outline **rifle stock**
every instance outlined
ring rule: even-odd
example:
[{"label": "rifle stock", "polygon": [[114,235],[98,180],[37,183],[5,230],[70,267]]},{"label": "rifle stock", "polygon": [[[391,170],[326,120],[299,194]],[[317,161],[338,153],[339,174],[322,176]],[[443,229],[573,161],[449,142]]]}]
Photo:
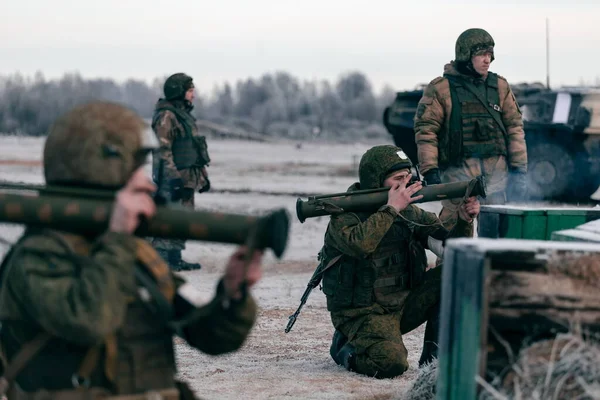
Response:
[{"label": "rifle stock", "polygon": [[[388,202],[389,187],[375,189],[362,190],[309,197],[307,200],[297,199],[296,208],[297,217],[302,224],[307,218],[337,214],[345,212],[373,212]],[[425,186],[414,196],[423,195],[423,198],[413,203],[421,203],[463,197],[477,196],[486,197],[486,187],[484,177],[480,176],[469,181],[465,181]]]},{"label": "rifle stock", "polygon": [[[289,217],[286,209],[279,209],[263,216],[255,216],[193,210],[158,205],[156,213],[150,220],[143,219],[135,233],[139,237],[155,237],[185,239],[233,244],[246,244],[251,236],[255,247],[262,249],[271,248],[277,257],[281,257],[287,245],[289,225]],[[42,227],[91,236],[100,234],[107,230],[114,203],[114,194],[109,191],[94,191],[84,190],[79,192],[75,189],[67,188],[63,191],[28,185],[4,185],[0,184],[0,188],[7,188],[19,193],[0,193],[0,222],[22,224],[29,226]],[[23,193],[28,191],[37,191],[37,194]]]}]

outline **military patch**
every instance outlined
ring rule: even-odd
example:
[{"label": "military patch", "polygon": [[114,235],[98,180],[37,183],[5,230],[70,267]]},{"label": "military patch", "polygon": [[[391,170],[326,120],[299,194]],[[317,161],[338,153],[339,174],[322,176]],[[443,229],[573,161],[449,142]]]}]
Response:
[{"label": "military patch", "polygon": [[408,158],[408,157],[403,150],[401,150],[395,153],[403,160],[407,160]]},{"label": "military patch", "polygon": [[[426,103],[422,102],[420,102],[417,107],[416,115],[416,119],[420,119],[423,115],[426,109],[427,105]],[[431,104],[430,102],[429,104]]]}]

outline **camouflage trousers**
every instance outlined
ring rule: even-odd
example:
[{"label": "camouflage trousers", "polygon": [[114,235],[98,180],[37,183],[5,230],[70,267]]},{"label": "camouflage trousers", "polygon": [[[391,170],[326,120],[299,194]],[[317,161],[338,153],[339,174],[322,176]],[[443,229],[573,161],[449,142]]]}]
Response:
[{"label": "camouflage trousers", "polygon": [[[480,199],[481,205],[502,204],[506,203],[506,198],[505,193],[508,181],[508,169],[505,156],[495,156],[484,159],[472,158],[464,160],[463,165],[447,168],[441,172],[441,177],[442,183],[448,183],[462,181],[468,181],[482,175],[485,177],[487,199]],[[456,225],[458,218],[458,211],[463,199],[461,197],[456,199],[444,200],[441,202],[443,207],[438,217],[449,231]]]},{"label": "camouflage trousers", "polygon": [[[180,239],[151,238],[150,241],[153,247],[157,250],[183,250],[185,247],[185,241]],[[180,202],[181,205],[188,208],[194,209],[194,190],[184,190],[184,193]]]},{"label": "camouflage trousers", "polygon": [[412,331],[428,320],[430,312],[440,303],[441,283],[441,266],[427,271],[422,285],[410,291],[401,310],[390,311],[378,304],[362,308],[345,310],[331,313],[331,319],[335,328],[348,338],[348,342],[355,347],[355,372],[366,375],[382,378],[390,378],[400,375],[408,369],[408,352],[403,342],[402,335]]}]

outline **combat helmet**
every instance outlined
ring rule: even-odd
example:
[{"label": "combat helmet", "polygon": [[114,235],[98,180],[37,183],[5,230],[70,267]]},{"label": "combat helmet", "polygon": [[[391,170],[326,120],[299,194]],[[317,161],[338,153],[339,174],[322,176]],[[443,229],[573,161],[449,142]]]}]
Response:
[{"label": "combat helmet", "polygon": [[112,189],[123,187],[135,170],[145,163],[150,152],[159,148],[156,137],[139,115],[132,110],[121,105],[105,102],[93,102],[83,105],[77,106],[57,119],[50,129],[43,151],[44,176],[47,184],[54,185],[74,185]]},{"label": "combat helmet", "polygon": [[472,28],[463,32],[457,39],[455,47],[455,61],[460,62],[470,62],[472,57],[473,56],[483,52],[491,52],[492,56],[490,60],[494,61],[494,55],[493,51],[495,43],[491,35],[485,30],[478,28]]},{"label": "combat helmet", "polygon": [[409,169],[413,166],[411,161],[401,148],[391,145],[381,145],[370,148],[362,157],[359,166],[359,180],[361,189],[372,189],[382,187],[384,179],[391,173],[403,169]]},{"label": "combat helmet", "polygon": [[167,100],[183,99],[187,90],[191,88],[195,87],[193,83],[193,78],[188,75],[184,73],[175,73],[167,78],[163,86],[163,90],[166,101]]}]

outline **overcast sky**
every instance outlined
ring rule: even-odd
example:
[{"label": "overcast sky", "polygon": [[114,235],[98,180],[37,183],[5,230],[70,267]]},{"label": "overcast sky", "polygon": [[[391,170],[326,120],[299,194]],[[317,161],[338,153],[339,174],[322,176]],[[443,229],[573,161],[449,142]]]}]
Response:
[{"label": "overcast sky", "polygon": [[582,80],[595,84],[600,77],[600,0],[505,0],[499,1],[385,0],[356,1],[348,0],[99,0],[0,0],[0,74],[21,73],[29,76],[40,70],[48,78],[59,77],[68,72],[78,71],[85,77],[109,77],[121,81],[131,77],[150,81],[154,78],[182,71],[192,75],[200,91],[210,91],[214,85],[280,70],[286,71],[302,79],[335,79],[342,73],[358,69],[367,75],[377,91],[386,83],[397,90],[410,89],[441,74],[445,63],[453,59],[456,36],[469,27],[481,27],[491,32],[496,42],[496,59],[491,68],[513,82],[546,80],[545,18],[550,20],[550,72],[552,85],[577,85]]}]

